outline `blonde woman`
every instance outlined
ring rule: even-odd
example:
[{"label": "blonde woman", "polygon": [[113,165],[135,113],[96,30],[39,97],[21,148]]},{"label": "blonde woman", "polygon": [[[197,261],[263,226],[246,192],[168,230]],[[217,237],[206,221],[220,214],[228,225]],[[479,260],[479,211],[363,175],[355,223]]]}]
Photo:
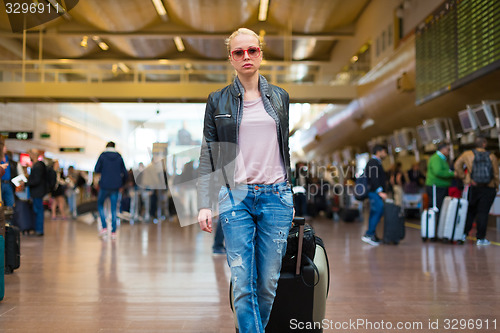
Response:
[{"label": "blonde woman", "polygon": [[60,169],[59,160],[54,160],[52,167],[54,171],[56,176],[56,180],[55,185],[53,189],[51,189],[52,202],[51,209],[51,216],[52,220],[57,219],[57,209],[58,207],[62,219],[66,219],[66,196],[65,198],[66,183],[64,177]]},{"label": "blonde woman", "polygon": [[[229,61],[236,71],[236,77],[230,85],[210,94],[206,107],[204,125],[204,141],[200,156],[198,189],[199,223],[203,231],[212,232],[212,203],[210,197],[212,191],[218,192],[219,222],[223,230],[233,286],[235,310],[241,332],[263,332],[268,321],[275,295],[283,255],[286,249],[286,241],[293,217],[293,202],[290,184],[290,160],[288,144],[289,134],[288,114],[289,108],[289,97],[286,91],[269,83],[259,72],[262,59],[262,46],[258,35],[249,29],[241,28],[234,32],[226,41]],[[221,170],[218,187],[209,175],[218,170]],[[235,168],[227,167],[234,159]]]}]

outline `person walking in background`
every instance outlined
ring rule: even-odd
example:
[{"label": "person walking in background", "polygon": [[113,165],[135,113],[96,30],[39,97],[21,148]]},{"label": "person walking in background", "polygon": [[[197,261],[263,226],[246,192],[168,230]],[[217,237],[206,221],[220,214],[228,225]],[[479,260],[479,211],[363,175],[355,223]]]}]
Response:
[{"label": "person walking in background", "polygon": [[104,203],[107,198],[110,198],[111,208],[111,221],[112,225],[111,234],[112,239],[116,238],[117,205],[119,190],[126,182],[128,175],[122,156],[116,151],[114,142],[108,142],[106,146],[106,150],[100,155],[94,169],[95,173],[99,173],[100,175],[98,199],[98,210],[100,215],[102,228],[99,235],[103,238],[106,238],[108,234],[105,211],[104,210]]},{"label": "person walking in background", "polygon": [[67,177],[65,178],[66,188],[66,194],[68,202],[69,210],[72,217],[72,218],[76,218],[77,217],[77,213],[76,188],[77,188],[76,184],[78,179],[78,175],[73,166],[69,166],[68,169],[67,173]]},{"label": "person walking in background", "polygon": [[[241,333],[263,332],[269,320],[279,278],[282,258],[286,248],[287,238],[293,217],[293,201],[292,197],[289,146],[289,94],[284,90],[271,84],[258,72],[262,61],[261,41],[257,33],[245,28],[236,30],[226,41],[229,60],[238,75],[231,84],[209,95],[205,111],[202,149],[200,155],[198,193],[198,222],[203,231],[212,232],[212,213],[211,192],[219,190],[219,222],[222,226],[233,285],[235,312]],[[212,176],[215,170],[223,171],[222,186],[215,187]],[[236,158],[234,170],[227,166]]]},{"label": "person walking in background", "polygon": [[37,236],[44,236],[44,215],[43,198],[48,192],[48,177],[46,164],[42,161],[37,160],[41,152],[36,149],[30,149],[29,154],[32,164],[31,171],[26,184],[29,187],[30,195],[33,201],[33,209],[35,213],[35,231]]},{"label": "person walking in background", "polygon": [[417,162],[413,164],[411,169],[407,171],[408,182],[404,187],[404,192],[407,193],[413,194],[418,193],[420,193],[420,189],[424,186],[425,182],[425,177],[422,172],[421,173],[420,167],[418,162]]},{"label": "person walking in background", "polygon": [[189,160],[183,167],[182,173],[178,176],[180,181],[178,182],[182,184],[183,198],[183,205],[184,209],[182,214],[189,217],[197,217],[197,202],[196,183],[195,181],[197,174],[196,170],[194,168],[194,162]]},{"label": "person walking in background", "polygon": [[[438,210],[436,217],[435,234],[437,235],[439,220],[440,210],[445,197],[448,195],[448,189],[451,184],[452,179],[454,178],[456,173],[451,170],[447,160],[450,152],[450,146],[445,143],[440,143],[436,152],[431,157],[428,161],[426,183],[426,190],[429,200],[429,207],[434,201]],[[433,189],[434,185],[436,195],[435,202],[433,196]]]},{"label": "person walking in background", "polygon": [[55,173],[56,177],[55,185],[51,192],[52,201],[51,210],[52,215],[51,216],[53,220],[57,218],[57,210],[58,208],[62,219],[66,219],[66,196],[65,198],[66,183],[64,177],[60,169],[59,160],[54,160],[52,167]]},{"label": "person walking in background", "polygon": [[[4,138],[0,136],[0,161],[4,160],[4,154],[5,140]],[[5,163],[0,163],[0,177],[2,177],[5,175],[6,169],[8,165]]]},{"label": "person walking in background", "polygon": [[368,183],[368,198],[370,202],[370,210],[368,224],[368,229],[361,239],[365,242],[371,245],[376,246],[380,244],[380,240],[376,235],[376,228],[384,213],[384,202],[387,198],[386,190],[387,184],[387,178],[385,170],[383,169],[382,162],[388,155],[387,148],[381,145],[374,145],[372,158],[368,162],[365,168],[364,174],[366,175]]},{"label": "person walking in background", "polygon": [[486,235],[488,220],[488,214],[496,196],[500,182],[499,177],[498,161],[494,154],[486,151],[487,141],[485,137],[478,137],[475,141],[475,149],[466,151],[459,156],[454,165],[458,177],[464,180],[464,184],[469,185],[468,198],[469,203],[463,241],[465,241],[472,228],[474,219],[476,219],[477,228],[476,235],[477,238],[476,245],[488,245],[491,243],[486,239]]},{"label": "person walking in background", "polygon": [[390,173],[389,182],[392,188],[393,196],[395,205],[402,207],[403,197],[403,193],[404,195],[403,189],[406,182],[405,176],[402,170],[402,162],[396,162],[393,167]]}]

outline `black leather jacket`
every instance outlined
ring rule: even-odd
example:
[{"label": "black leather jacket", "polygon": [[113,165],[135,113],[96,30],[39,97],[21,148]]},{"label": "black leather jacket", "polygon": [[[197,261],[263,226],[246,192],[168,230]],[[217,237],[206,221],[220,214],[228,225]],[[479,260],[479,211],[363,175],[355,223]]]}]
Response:
[{"label": "black leather jacket", "polygon": [[[243,111],[243,89],[237,76],[232,84],[210,94],[206,106],[204,121],[204,139],[200,154],[198,186],[198,209],[207,208],[212,209],[212,205],[216,200],[221,185],[228,184],[231,188],[234,184],[234,162],[237,155],[238,133]],[[278,140],[281,157],[287,173],[286,177],[289,182],[291,179],[289,145],[289,96],[285,89],[269,84],[264,77],[260,75],[259,86],[265,109],[275,121],[278,135]]]}]

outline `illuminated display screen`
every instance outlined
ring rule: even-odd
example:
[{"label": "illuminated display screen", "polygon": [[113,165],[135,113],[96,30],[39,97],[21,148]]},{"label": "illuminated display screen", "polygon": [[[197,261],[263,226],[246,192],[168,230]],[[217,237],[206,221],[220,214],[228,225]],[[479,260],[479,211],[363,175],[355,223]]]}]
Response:
[{"label": "illuminated display screen", "polygon": [[441,6],[416,29],[416,103],[421,104],[446,92],[455,89],[476,78],[500,67],[500,9],[500,0],[448,0]]}]

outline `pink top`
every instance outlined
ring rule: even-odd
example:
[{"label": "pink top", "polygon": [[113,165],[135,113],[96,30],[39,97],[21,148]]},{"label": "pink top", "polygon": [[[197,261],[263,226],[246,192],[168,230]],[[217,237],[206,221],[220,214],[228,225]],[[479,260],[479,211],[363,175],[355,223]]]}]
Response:
[{"label": "pink top", "polygon": [[280,153],[276,123],[266,111],[262,99],[258,99],[249,101],[244,101],[243,108],[243,115],[239,129],[238,143],[240,151],[236,160],[236,164],[235,179],[236,183],[251,184],[273,184],[285,181],[285,171]]}]

